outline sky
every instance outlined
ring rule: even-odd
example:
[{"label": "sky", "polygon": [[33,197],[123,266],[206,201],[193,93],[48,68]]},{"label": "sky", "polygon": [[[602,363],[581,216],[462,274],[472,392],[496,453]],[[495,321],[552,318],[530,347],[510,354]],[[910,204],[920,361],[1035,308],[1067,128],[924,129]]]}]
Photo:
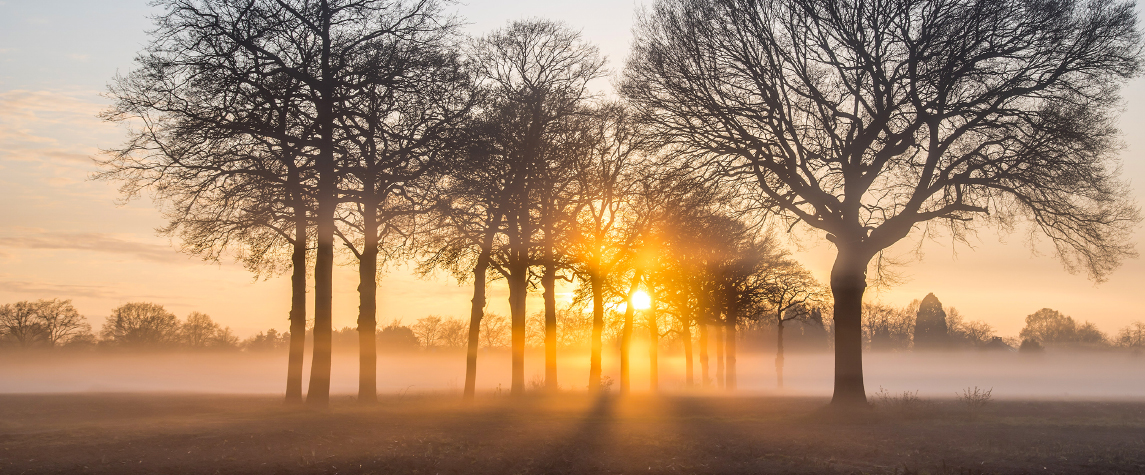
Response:
[{"label": "sky", "polygon": [[[258,279],[234,262],[212,263],[178,253],[176,244],[154,231],[165,223],[148,197],[124,202],[114,183],[90,179],[102,150],[117,146],[125,137],[124,130],[97,117],[109,102],[102,94],[115,75],[130,72],[135,54],[147,43],[151,9],[147,0],[0,0],[0,303],[43,298],[70,298],[97,330],[113,307],[132,301],[158,302],[182,318],[192,311],[205,312],[243,337],[271,328],[286,329],[289,303],[289,278],[280,276]],[[1145,320],[1145,261],[1131,258],[1101,285],[1064,270],[1045,242],[1031,242],[1023,232],[1002,235],[985,228],[967,246],[938,238],[920,241],[917,233],[890,250],[906,264],[895,269],[902,277],[896,286],[869,291],[867,300],[902,306],[931,292],[967,319],[987,321],[1003,336],[1016,336],[1026,315],[1048,306],[1082,321],[1090,321],[1110,335],[1134,320]],[[614,72],[622,68],[631,37],[631,28],[639,2],[584,0],[578,2],[473,0],[452,7],[467,23],[467,32],[478,35],[517,19],[539,17],[564,21],[600,47]],[[408,324],[425,315],[467,316],[471,288],[443,275],[424,280],[411,274],[409,266],[395,266],[384,276],[379,289],[379,322],[398,320]],[[1134,186],[1137,203],[1145,203],[1145,80],[1139,78],[1125,85],[1125,109],[1120,119],[1125,147],[1121,154],[1124,177]],[[825,282],[835,253],[819,233],[801,232],[789,236],[797,257]],[[356,272],[347,259],[335,272],[335,327],[353,326],[357,311]],[[490,288],[490,311],[508,314],[507,291],[500,282]],[[1135,242],[1145,242],[1145,229],[1137,229]],[[530,307],[539,310],[539,298],[533,296]]]}]

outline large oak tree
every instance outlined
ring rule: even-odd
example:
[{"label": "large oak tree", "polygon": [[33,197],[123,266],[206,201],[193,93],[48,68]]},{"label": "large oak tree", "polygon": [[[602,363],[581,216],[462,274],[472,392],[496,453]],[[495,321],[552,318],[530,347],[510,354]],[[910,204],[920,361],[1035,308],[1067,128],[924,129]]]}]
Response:
[{"label": "large oak tree", "polygon": [[1100,281],[1133,251],[1127,239],[1139,215],[1118,175],[1116,113],[1119,85],[1140,71],[1141,45],[1133,2],[1050,0],[661,0],[642,16],[620,89],[663,140],[708,158],[726,174],[744,177],[778,215],[822,231],[838,250],[830,279],[834,302],[836,352],[834,404],[864,403],[860,316],[868,266],[879,253],[916,231],[944,224],[957,240],[986,223],[1007,228],[1023,220],[1048,237],[1068,269],[1082,269]]}]

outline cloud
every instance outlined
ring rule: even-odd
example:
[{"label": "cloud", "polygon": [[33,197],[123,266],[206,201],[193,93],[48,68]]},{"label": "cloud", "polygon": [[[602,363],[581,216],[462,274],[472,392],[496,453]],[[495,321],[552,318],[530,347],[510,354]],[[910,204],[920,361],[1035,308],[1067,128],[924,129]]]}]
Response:
[{"label": "cloud", "polygon": [[98,116],[105,104],[96,91],[45,91],[12,90],[0,92],[0,160],[39,162],[46,160],[91,166],[91,157],[100,152],[96,144],[118,142],[120,133],[116,125],[103,122]]},{"label": "cloud", "polygon": [[98,285],[82,285],[60,284],[42,283],[22,281],[0,281],[0,287],[9,293],[26,294],[37,296],[52,296],[59,295],[65,298],[76,297],[83,297],[103,299],[117,298],[121,295],[108,286]]},{"label": "cloud", "polygon": [[127,255],[143,260],[164,263],[188,263],[189,259],[170,247],[121,239],[107,234],[95,233],[39,233],[21,236],[0,236],[0,247],[31,249],[66,250],[94,251],[114,254]]}]

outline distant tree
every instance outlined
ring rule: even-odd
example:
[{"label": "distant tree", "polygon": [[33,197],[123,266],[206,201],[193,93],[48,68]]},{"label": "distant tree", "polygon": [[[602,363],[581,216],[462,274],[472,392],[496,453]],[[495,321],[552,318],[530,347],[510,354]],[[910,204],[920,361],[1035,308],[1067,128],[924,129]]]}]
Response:
[{"label": "distant tree", "polygon": [[11,341],[15,342],[18,346],[26,348],[34,345],[43,338],[44,332],[43,326],[36,315],[37,303],[29,301],[22,301],[12,304],[6,304],[0,307],[0,328],[3,332],[3,336]]},{"label": "distant tree", "polygon": [[86,335],[91,333],[91,328],[84,317],[79,314],[72,304],[71,300],[50,299],[37,301],[35,305],[35,313],[42,330],[42,335],[47,344],[54,347],[67,343],[72,339]]},{"label": "distant tree", "polygon": [[503,315],[490,313],[485,315],[481,322],[481,336],[484,348],[502,348],[508,345],[509,329],[509,323],[507,318]]},{"label": "distant tree", "polygon": [[1052,309],[1044,308],[1026,317],[1025,326],[1019,333],[1019,337],[1025,340],[1033,340],[1043,344],[1093,344],[1099,345],[1107,343],[1107,337],[1090,322],[1080,325],[1072,318]]},{"label": "distant tree", "polygon": [[762,299],[770,305],[771,311],[777,330],[777,351],[775,361],[777,384],[779,388],[783,388],[784,350],[784,322],[798,319],[805,320],[810,314],[814,306],[826,301],[826,292],[808,270],[797,262],[785,256],[785,252],[771,251],[772,258],[761,270],[759,287]]},{"label": "distant tree", "polygon": [[431,315],[419,319],[410,327],[425,349],[430,349],[439,346],[443,333],[445,320],[441,317],[436,315]]},{"label": "distant tree", "polygon": [[950,339],[947,317],[941,303],[933,293],[928,293],[919,304],[915,320],[913,342],[914,350],[945,349],[949,347]]},{"label": "distant tree", "polygon": [[1116,339],[1116,343],[1120,346],[1126,348],[1138,349],[1145,346],[1145,323],[1136,320],[1120,330]]},{"label": "distant tree", "polygon": [[1126,185],[1118,178],[1116,115],[1119,85],[1140,72],[1142,47],[1133,2],[1074,0],[972,1],[910,0],[875,4],[861,0],[659,0],[640,18],[620,89],[659,138],[729,176],[745,177],[762,205],[790,221],[822,231],[838,251],[829,282],[834,296],[836,375],[833,404],[865,405],[862,365],[862,308],[868,268],[884,250],[912,234],[945,225],[955,240],[964,240],[982,220],[1007,230],[1022,218],[1049,237],[1064,264],[1102,281],[1133,250],[1129,241],[1139,217]]},{"label": "distant tree", "polygon": [[1022,340],[1018,350],[1021,353],[1038,353],[1044,351],[1044,347],[1036,340],[1027,338]]},{"label": "distant tree", "polygon": [[389,351],[412,351],[420,348],[420,344],[412,329],[406,326],[402,326],[399,322],[393,321],[378,332],[377,340],[379,348]]},{"label": "distant tree", "polygon": [[137,348],[151,348],[170,347],[178,343],[180,326],[176,316],[160,305],[146,302],[130,302],[115,308],[104,324],[101,330],[101,337],[103,341],[115,346]]},{"label": "distant tree", "polygon": [[946,309],[948,328],[952,342],[956,341],[964,345],[969,345],[975,347],[982,347],[994,341],[995,336],[993,328],[987,323],[983,321],[965,321],[960,313],[954,307],[950,307]]},{"label": "distant tree", "polygon": [[450,348],[463,348],[466,346],[468,334],[467,332],[468,326],[460,320],[455,318],[448,318],[443,321],[440,328],[440,336],[439,340],[443,346]]},{"label": "distant tree", "polygon": [[912,311],[914,306],[910,306],[904,309],[880,304],[868,303],[863,306],[863,325],[866,339],[869,343],[870,349],[876,351],[899,351],[909,349],[914,328],[916,311]]},{"label": "distant tree", "polygon": [[240,346],[248,351],[275,351],[289,348],[290,337],[289,333],[285,333],[281,334],[276,330],[272,328],[264,332],[261,332],[243,341]]},{"label": "distant tree", "polygon": [[199,312],[191,312],[180,327],[180,335],[182,343],[188,347],[198,349],[205,348],[213,345],[216,341],[216,337],[223,329],[207,315]]}]

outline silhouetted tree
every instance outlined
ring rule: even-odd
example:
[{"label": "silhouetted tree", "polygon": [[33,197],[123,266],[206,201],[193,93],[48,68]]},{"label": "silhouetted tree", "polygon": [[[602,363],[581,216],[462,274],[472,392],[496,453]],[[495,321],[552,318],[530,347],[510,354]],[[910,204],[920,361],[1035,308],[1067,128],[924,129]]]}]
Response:
[{"label": "silhouetted tree", "polygon": [[1137,349],[1145,347],[1145,324],[1139,321],[1135,321],[1120,330],[1116,339],[1117,344],[1122,347],[1127,348]]},{"label": "silhouetted tree", "polygon": [[885,351],[906,350],[910,348],[914,331],[915,316],[917,309],[916,301],[906,308],[899,308],[881,304],[865,303],[863,307],[863,326],[865,339],[869,344],[869,349],[877,351]]},{"label": "silhouetted tree", "polygon": [[377,340],[379,348],[391,351],[408,351],[420,349],[420,343],[410,327],[401,325],[400,322],[393,321],[378,332]]},{"label": "silhouetted tree", "polygon": [[285,349],[289,349],[291,339],[289,333],[281,334],[276,330],[272,328],[264,332],[261,332],[243,341],[240,346],[248,351],[272,351]]},{"label": "silhouetted tree", "polygon": [[119,347],[143,348],[154,349],[178,344],[180,324],[175,315],[165,309],[161,305],[145,302],[130,302],[113,309],[103,326],[100,335],[104,342]]},{"label": "silhouetted tree", "polygon": [[238,348],[239,344],[238,338],[233,335],[229,327],[222,327],[207,315],[199,312],[192,312],[180,326],[179,335],[182,344],[190,348],[196,349],[211,348],[217,349],[228,348]]},{"label": "silhouetted tree", "polygon": [[[603,74],[603,64],[596,47],[582,40],[579,33],[560,23],[544,20],[516,21],[479,39],[474,50],[495,107],[509,113],[502,115],[507,121],[494,136],[498,140],[497,148],[508,157],[509,172],[505,186],[504,208],[499,212],[504,218],[504,232],[508,242],[502,253],[490,264],[506,278],[509,285],[512,329],[512,375],[511,394],[518,395],[524,392],[525,303],[531,267],[539,262],[533,256],[539,227],[532,214],[537,206],[541,172],[552,169],[543,164],[552,158],[553,128],[556,123],[580,112],[584,101],[589,98],[588,83]],[[555,358],[549,358],[546,366],[555,368]]]},{"label": "silhouetted tree", "polygon": [[1106,336],[1091,323],[1078,324],[1074,319],[1055,310],[1044,308],[1026,317],[1024,328],[1019,333],[1019,337],[1025,340],[1033,340],[1043,344],[1081,344],[1102,345],[1107,342]]},{"label": "silhouetted tree", "polygon": [[73,306],[71,300],[51,299],[42,299],[37,301],[25,301],[0,306],[0,338],[12,340],[22,347],[30,347],[41,343],[49,347],[55,347],[63,344],[74,338],[90,334],[91,327]]},{"label": "silhouetted tree", "polygon": [[91,328],[84,317],[80,315],[73,305],[71,300],[52,299],[48,300],[39,300],[35,306],[35,313],[42,330],[42,336],[47,345],[53,347],[61,345],[73,338],[90,333]]},{"label": "silhouetted tree", "polygon": [[963,345],[968,345],[974,347],[983,347],[993,342],[995,337],[993,328],[987,323],[983,321],[965,321],[960,313],[955,308],[951,307],[946,310],[948,329],[952,342],[957,342]]},{"label": "silhouetted tree", "polygon": [[942,304],[933,293],[928,293],[919,304],[915,321],[913,337],[913,346],[915,350],[944,349],[949,347],[950,339],[948,329],[946,312],[942,309]]},{"label": "silhouetted tree", "polygon": [[16,342],[21,347],[31,347],[43,336],[43,328],[36,316],[36,302],[22,301],[12,304],[5,304],[0,307],[0,325],[6,338]]},{"label": "silhouetted tree", "polygon": [[115,81],[109,89],[117,102],[103,115],[107,120],[144,123],[129,133],[129,140],[104,163],[108,170],[99,177],[123,180],[122,192],[130,198],[149,188],[170,223],[160,231],[181,238],[182,250],[216,261],[227,251],[234,251],[252,272],[275,274],[284,266],[292,269],[291,336],[286,402],[302,402],[302,360],[306,323],[305,300],[306,265],[312,209],[313,131],[304,82],[259,57],[264,51],[252,40],[250,27],[273,30],[276,26],[265,2],[241,5],[219,1],[197,2],[174,0],[159,3],[167,12],[157,17],[152,41],[137,59],[137,69]]},{"label": "silhouetted tree", "polygon": [[441,165],[441,158],[476,98],[473,78],[464,66],[456,45],[456,24],[442,15],[436,3],[422,2],[406,6],[395,4],[379,13],[377,23],[373,27],[387,32],[371,40],[364,54],[348,59],[359,63],[364,79],[358,83],[354,94],[338,104],[338,121],[346,151],[339,165],[346,178],[342,186],[342,198],[354,205],[339,221],[354,232],[350,236],[337,232],[359,262],[359,311],[358,322],[360,361],[358,401],[376,402],[376,317],[379,252],[385,249],[385,259],[403,257],[403,245],[417,231],[416,218],[433,205],[433,196],[427,196],[434,173]]},{"label": "silhouetted tree", "polygon": [[765,301],[770,305],[777,331],[777,350],[775,364],[778,388],[783,388],[784,348],[784,323],[796,319],[807,319],[813,306],[824,301],[826,297],[819,284],[805,268],[797,262],[780,254],[762,270],[760,278],[762,281],[759,285]]},{"label": "silhouetted tree", "polygon": [[836,354],[834,404],[862,404],[866,398],[863,384],[861,310],[867,270],[874,257],[915,230],[943,224],[961,241],[983,218],[1006,229],[1022,218],[1049,237],[1066,268],[1083,269],[1100,281],[1133,251],[1128,239],[1139,216],[1117,174],[1115,115],[1120,84],[1140,71],[1141,43],[1132,2],[1062,0],[984,1],[905,0],[885,5],[858,0],[659,0],[640,20],[620,89],[662,140],[704,159],[728,175],[748,178],[762,203],[783,218],[823,231],[838,251],[831,275]]}]

